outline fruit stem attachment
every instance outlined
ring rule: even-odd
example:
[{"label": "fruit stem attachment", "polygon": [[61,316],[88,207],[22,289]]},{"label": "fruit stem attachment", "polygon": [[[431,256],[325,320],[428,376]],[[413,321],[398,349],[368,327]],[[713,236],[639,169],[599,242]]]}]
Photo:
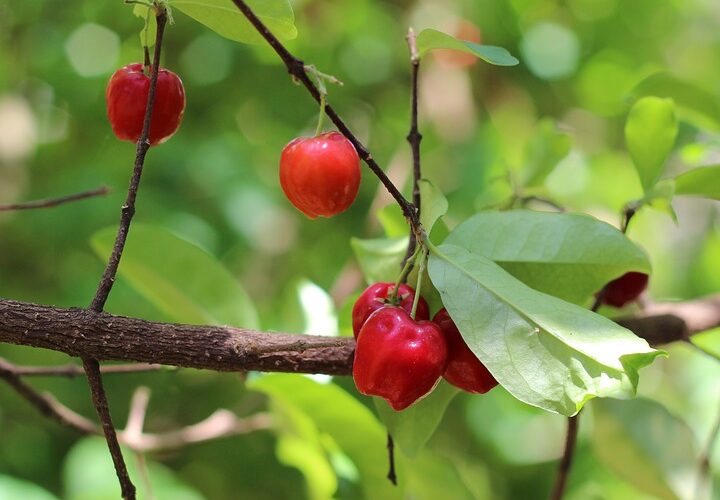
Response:
[{"label": "fruit stem attachment", "polygon": [[319,71],[312,65],[305,65],[304,69],[315,78],[318,90],[320,110],[315,136],[319,136],[322,132],[324,119],[326,114],[325,112],[327,101],[327,96],[328,94],[325,82],[326,80],[331,83],[341,85],[344,83],[331,75]]},{"label": "fruit stem attachment", "polygon": [[412,269],[415,260],[417,256],[420,249],[417,247],[411,257],[406,260],[404,264],[400,274],[397,280],[393,289],[388,297],[388,302],[393,305],[397,305],[398,301],[398,292],[400,285],[406,282],[408,275]]},{"label": "fruit stem attachment", "polygon": [[424,245],[420,245],[420,253],[419,257],[420,261],[419,265],[417,282],[415,295],[411,312],[411,317],[415,319],[421,293],[422,282],[425,269],[425,263],[427,259],[428,251]]}]

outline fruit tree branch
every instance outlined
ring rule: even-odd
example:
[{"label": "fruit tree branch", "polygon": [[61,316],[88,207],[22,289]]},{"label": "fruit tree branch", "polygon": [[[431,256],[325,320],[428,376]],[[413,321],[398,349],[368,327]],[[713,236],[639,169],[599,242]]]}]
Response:
[{"label": "fruit tree branch", "polygon": [[[308,90],[312,97],[319,103],[321,102],[321,95],[316,85],[307,74],[305,63],[294,56],[287,49],[272,33],[250,8],[244,0],[233,0],[233,2],[252,25],[278,55],[285,65],[289,73]],[[352,143],[361,158],[379,179],[401,208],[405,217],[413,228],[419,228],[419,221],[413,204],[404,197],[380,167],[367,149],[352,132],[332,107],[326,103],[325,108],[325,113],[342,134]]]},{"label": "fruit tree branch", "polygon": [[46,208],[50,208],[65,204],[90,198],[105,195],[110,192],[109,188],[102,186],[101,187],[86,191],[61,197],[10,204],[0,205],[0,212],[7,211],[11,211]]},{"label": "fruit tree branch", "polygon": [[[353,338],[336,338],[312,335],[260,332],[241,328],[160,323],[78,309],[68,309],[0,299],[0,342],[49,349],[73,356],[92,357],[99,360],[153,363],[171,366],[226,371],[244,371],[251,370],[271,372],[316,373],[347,376],[351,372],[354,344]],[[691,335],[720,325],[720,294],[693,301],[651,306],[639,316],[618,322],[655,345],[685,340]]]}]

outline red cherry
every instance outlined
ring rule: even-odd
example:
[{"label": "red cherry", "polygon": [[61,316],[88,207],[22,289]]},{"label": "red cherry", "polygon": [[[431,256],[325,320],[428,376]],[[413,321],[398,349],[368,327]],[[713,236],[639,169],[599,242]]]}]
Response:
[{"label": "red cherry", "polygon": [[443,372],[447,358],[447,348],[445,339],[438,326],[428,321],[414,321],[403,308],[388,306],[373,313],[364,324],[357,339],[353,369],[353,376],[356,387],[362,394],[384,397],[395,411],[403,410],[428,393],[433,389]]},{"label": "red cherry", "polygon": [[448,361],[443,376],[448,382],[468,392],[473,393],[483,394],[495,387],[498,383],[492,375],[469,348],[463,339],[456,325],[444,307],[435,316],[432,321],[439,326],[445,336],[448,348]]},{"label": "red cherry", "polygon": [[650,277],[647,274],[638,272],[629,272],[608,283],[606,286],[603,298],[603,302],[609,305],[620,308],[637,299],[646,288]]},{"label": "red cherry", "polygon": [[[143,65],[135,62],[118,70],[112,75],[106,90],[107,113],[114,133],[119,139],[135,142],[141,137],[151,78],[143,72]],[[184,113],[185,105],[185,94],[182,82],[176,74],[160,67],[158,76],[155,99],[149,135],[149,141],[151,145],[161,144],[170,138],[178,129]]]},{"label": "red cherry", "polygon": [[346,210],[353,202],[357,195],[361,178],[360,160],[352,143],[338,132],[330,132],[314,137],[301,137],[290,142],[282,151],[280,163],[280,181],[283,191],[292,204],[311,219],[321,216],[330,217]]},{"label": "red cherry", "polygon": [[[353,333],[356,338],[365,322],[373,312],[387,305],[386,299],[394,289],[395,283],[384,283],[380,282],[369,286],[359,297],[353,306],[352,315]],[[406,312],[411,313],[416,290],[405,284],[400,284],[398,292],[399,306],[403,308]],[[418,302],[415,319],[418,320],[429,320],[429,310],[427,302],[421,297]]]}]

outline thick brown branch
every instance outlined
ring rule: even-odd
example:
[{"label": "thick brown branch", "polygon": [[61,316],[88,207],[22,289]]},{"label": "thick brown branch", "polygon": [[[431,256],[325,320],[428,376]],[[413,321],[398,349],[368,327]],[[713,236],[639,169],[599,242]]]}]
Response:
[{"label": "thick brown branch", "polygon": [[[354,345],[354,339],[261,332],[230,327],[184,325],[153,322],[78,309],[67,309],[0,299],[0,342],[44,348],[76,356],[88,356],[100,360],[131,361],[221,371],[241,371],[252,370],[272,372],[321,373],[333,375],[347,375],[351,373]],[[688,302],[650,306],[642,316],[619,322],[654,345],[680,341],[695,333],[720,326],[720,294],[706,298]]]},{"label": "thick brown branch", "polygon": [[[412,203],[405,198],[380,167],[367,149],[352,132],[336,112],[331,105],[326,104],[325,110],[326,114],[342,134],[353,144],[361,158],[382,183],[401,208],[404,215],[416,230],[419,226],[419,221]],[[280,57],[290,74],[307,89],[313,98],[320,104],[321,98],[319,90],[307,74],[304,62],[292,55],[272,33],[243,0],[233,0],[233,2],[258,32]]]},{"label": "thick brown branch", "polygon": [[35,209],[50,208],[65,204],[90,198],[105,195],[109,193],[109,188],[102,186],[102,187],[62,197],[47,199],[24,202],[13,204],[0,205],[0,212],[5,211],[11,211]]}]

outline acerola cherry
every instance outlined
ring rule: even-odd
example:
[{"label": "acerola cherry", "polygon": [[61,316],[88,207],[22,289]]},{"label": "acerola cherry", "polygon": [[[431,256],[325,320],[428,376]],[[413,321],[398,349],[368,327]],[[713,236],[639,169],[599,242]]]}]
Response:
[{"label": "acerola cherry", "polygon": [[403,308],[386,306],[373,313],[364,324],[358,336],[354,359],[353,376],[357,388],[362,394],[384,397],[395,411],[403,410],[428,393],[433,389],[443,372],[447,358],[447,348],[444,336],[437,325],[428,321],[414,321]]},{"label": "acerola cherry", "polygon": [[[389,304],[386,300],[393,290],[396,284],[379,282],[369,286],[359,297],[355,303],[352,310],[352,320],[354,337],[357,337],[363,325],[372,313]],[[411,313],[416,290],[405,284],[399,286],[397,297],[399,301],[398,305],[403,308],[406,312]],[[420,296],[415,316],[416,320],[429,320],[429,310],[427,302]]]},{"label": "acerola cherry", "polygon": [[469,348],[463,339],[456,325],[444,307],[435,316],[432,321],[439,326],[445,336],[448,349],[448,359],[443,376],[448,382],[468,392],[483,394],[495,387],[498,383],[492,375]]},{"label": "acerola cherry", "polygon": [[646,288],[650,277],[647,274],[638,272],[629,272],[608,283],[603,296],[603,302],[609,305],[620,308],[637,299]]},{"label": "acerola cherry", "polygon": [[[143,65],[135,62],[118,70],[112,75],[106,90],[107,114],[114,133],[119,139],[135,142],[141,137],[150,85],[150,77],[143,72]],[[178,129],[185,110],[185,91],[181,80],[176,74],[161,67],[159,70],[149,136],[150,145],[161,144],[170,138]]]},{"label": "acerola cherry", "polygon": [[360,160],[352,143],[338,132],[330,132],[314,137],[303,137],[293,140],[283,149],[280,162],[280,181],[283,191],[292,204],[311,219],[321,216],[330,217],[346,210],[353,202],[357,195],[361,178]]}]

